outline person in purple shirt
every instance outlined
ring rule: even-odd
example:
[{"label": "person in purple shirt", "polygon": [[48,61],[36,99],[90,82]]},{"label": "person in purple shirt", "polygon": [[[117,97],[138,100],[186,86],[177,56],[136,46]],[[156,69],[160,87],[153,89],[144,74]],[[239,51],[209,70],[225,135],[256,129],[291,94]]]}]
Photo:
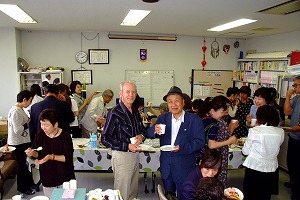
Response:
[{"label": "person in purple shirt", "polygon": [[207,148],[204,152],[203,155],[202,160],[200,160],[199,166],[194,169],[187,177],[184,182],[183,181],[181,192],[182,190],[182,195],[180,199],[185,200],[194,200],[196,191],[197,191],[197,187],[200,179],[207,177],[214,177],[219,173],[221,165],[221,155],[218,151],[217,149],[211,149]]}]

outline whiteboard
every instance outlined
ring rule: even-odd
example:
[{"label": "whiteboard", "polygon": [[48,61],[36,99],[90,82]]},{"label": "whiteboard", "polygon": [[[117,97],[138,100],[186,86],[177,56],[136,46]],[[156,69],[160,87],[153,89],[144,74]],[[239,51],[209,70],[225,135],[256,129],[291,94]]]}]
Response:
[{"label": "whiteboard", "polygon": [[217,70],[204,70],[192,69],[192,79],[191,90],[192,94],[191,97],[194,98],[199,98],[204,99],[207,97],[216,97],[214,96],[222,95],[226,96],[227,89],[230,87],[233,87],[232,75],[233,71]]},{"label": "whiteboard", "polygon": [[136,82],[137,88],[137,92],[139,96],[144,98],[145,99],[145,103],[149,101],[152,102],[153,107],[154,106],[158,106],[163,102],[163,96],[166,95],[169,90],[174,84],[174,71],[172,70],[126,70],[125,76],[126,74],[126,80],[132,80]]}]

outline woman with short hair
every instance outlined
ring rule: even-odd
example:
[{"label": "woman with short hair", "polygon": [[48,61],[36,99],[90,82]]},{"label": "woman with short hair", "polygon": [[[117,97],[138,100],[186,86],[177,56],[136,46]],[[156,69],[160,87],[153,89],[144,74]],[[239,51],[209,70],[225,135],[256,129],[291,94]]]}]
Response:
[{"label": "woman with short hair", "polygon": [[[64,182],[72,180],[70,179],[75,179],[73,159],[73,145],[71,137],[69,132],[58,127],[58,119],[57,112],[53,109],[45,109],[40,115],[41,130],[37,134],[32,146],[32,148],[28,148],[25,152],[26,152],[27,156],[32,157],[38,159],[35,164],[39,164],[40,176],[41,181],[43,186],[44,193],[49,199],[54,188],[61,186]],[[34,150],[42,146],[42,150],[38,151]]]},{"label": "woman with short hair", "polygon": [[248,155],[243,165],[246,167],[245,171],[244,184],[244,200],[252,200],[254,199],[267,200],[271,199],[271,197],[274,187],[274,180],[276,180],[277,173],[276,170],[278,167],[278,161],[277,156],[279,152],[282,143],[284,139],[284,133],[283,129],[278,127],[280,120],[277,110],[271,106],[267,105],[263,105],[258,107],[256,114],[257,124],[255,127],[249,129],[248,137],[241,152],[245,155]]}]

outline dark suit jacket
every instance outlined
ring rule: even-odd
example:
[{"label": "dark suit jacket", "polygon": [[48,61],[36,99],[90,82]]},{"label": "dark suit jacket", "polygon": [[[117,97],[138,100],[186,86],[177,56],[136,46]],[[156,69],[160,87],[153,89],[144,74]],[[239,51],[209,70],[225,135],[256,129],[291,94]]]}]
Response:
[{"label": "dark suit jacket", "polygon": [[44,100],[33,105],[32,106],[30,112],[30,117],[29,128],[31,135],[36,135],[36,134],[41,128],[39,117],[40,113],[45,109],[51,108],[56,110],[58,113],[58,126],[63,129],[70,132],[70,128],[69,123],[73,122],[75,118],[70,106],[70,105],[63,101],[58,100],[58,99],[53,96],[49,96],[44,99]]},{"label": "dark suit jacket", "polygon": [[[185,112],[184,121],[181,125],[179,129],[177,137],[175,141],[174,145],[179,145],[179,151],[177,152],[161,151],[160,162],[160,168],[163,180],[167,178],[171,172],[174,182],[179,183],[185,180],[185,179],[191,171],[195,169],[195,152],[204,147],[205,140],[205,136],[203,124],[201,119],[197,115]],[[166,124],[165,134],[159,136],[161,146],[171,144],[171,134],[172,124],[171,126],[172,118],[172,113],[171,112],[160,115],[157,120],[155,124]],[[147,136],[153,139],[155,135],[154,130],[154,125],[147,130]]]}]

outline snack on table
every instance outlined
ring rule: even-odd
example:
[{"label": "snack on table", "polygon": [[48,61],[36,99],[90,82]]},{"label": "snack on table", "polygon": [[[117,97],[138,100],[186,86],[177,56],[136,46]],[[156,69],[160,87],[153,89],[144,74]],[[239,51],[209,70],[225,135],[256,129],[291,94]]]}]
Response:
[{"label": "snack on table", "polygon": [[245,140],[246,139],[241,138],[239,140],[238,138],[236,144],[240,146],[244,146]]},{"label": "snack on table", "polygon": [[240,196],[242,195],[238,194],[242,192],[236,188],[230,187],[232,188],[228,188],[224,190],[224,192],[225,200],[242,200],[243,197]]}]

